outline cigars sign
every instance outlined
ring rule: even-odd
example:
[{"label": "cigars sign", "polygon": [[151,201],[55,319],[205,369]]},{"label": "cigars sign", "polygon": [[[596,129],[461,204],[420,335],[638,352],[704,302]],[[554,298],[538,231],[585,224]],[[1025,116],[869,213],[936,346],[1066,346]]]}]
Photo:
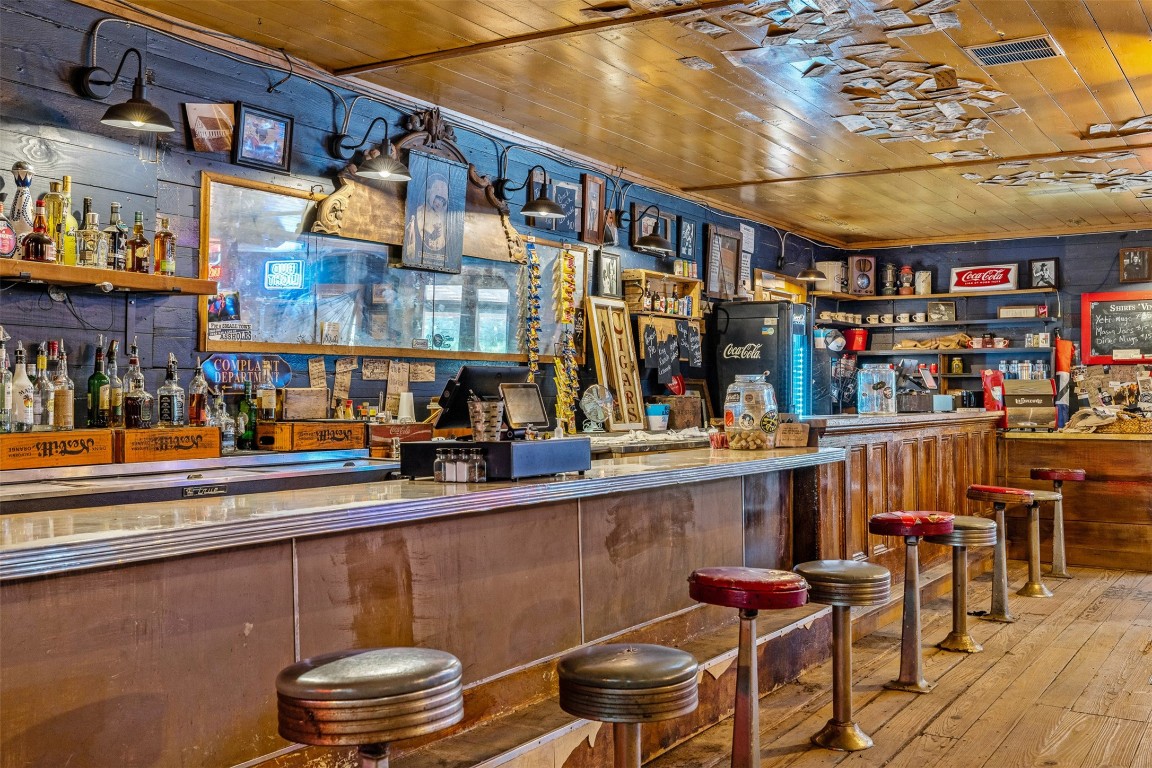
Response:
[{"label": "cigars sign", "polygon": [[950,287],[950,292],[1012,290],[1018,288],[1018,264],[1001,264],[956,268],[951,268]]}]

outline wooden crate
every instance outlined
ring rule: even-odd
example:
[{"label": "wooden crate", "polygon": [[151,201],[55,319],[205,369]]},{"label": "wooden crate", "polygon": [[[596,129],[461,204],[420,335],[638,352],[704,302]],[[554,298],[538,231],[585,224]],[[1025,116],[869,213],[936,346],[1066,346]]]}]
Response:
[{"label": "wooden crate", "polygon": [[283,451],[357,449],[366,448],[366,423],[358,421],[297,421],[256,424],[256,437],[257,447],[262,450]]},{"label": "wooden crate", "polygon": [[[621,274],[625,301],[631,313],[650,311],[643,309],[642,297],[645,290],[654,290],[662,295],[680,298],[688,296],[692,297],[692,318],[701,318],[703,314],[701,302],[702,288],[702,280],[649,270],[639,269],[626,269]],[[673,313],[657,313],[671,316]]]},{"label": "wooden crate", "polygon": [[216,427],[177,427],[171,428],[136,429],[115,429],[116,461],[123,463],[215,458],[220,456],[220,430]]},{"label": "wooden crate", "polygon": [[401,442],[420,441],[428,441],[433,439],[433,426],[428,423],[419,423],[403,424],[394,423],[390,424],[368,424],[370,455],[377,458],[399,458],[398,452],[393,451],[393,440],[398,438]]},{"label": "wooden crate", "polygon": [[113,431],[106,429],[86,429],[84,430],[36,432],[28,433],[0,433],[0,470],[23,469],[85,465],[111,464],[115,458]]},{"label": "wooden crate", "polygon": [[286,388],[282,389],[283,397],[283,421],[290,422],[311,419],[325,419],[328,415],[328,405],[329,399],[328,388]]}]

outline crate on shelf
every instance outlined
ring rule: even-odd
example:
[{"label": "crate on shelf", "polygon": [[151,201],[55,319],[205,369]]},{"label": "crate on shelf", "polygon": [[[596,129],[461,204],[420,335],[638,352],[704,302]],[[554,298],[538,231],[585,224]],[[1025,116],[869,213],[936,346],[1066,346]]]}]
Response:
[{"label": "crate on shelf", "polygon": [[701,298],[702,292],[702,280],[644,269],[627,269],[622,272],[622,282],[624,290],[624,299],[630,312],[638,313],[648,311],[643,308],[642,299],[645,291],[652,291],[663,296],[679,300],[686,297],[691,298],[692,310],[689,316],[693,318],[702,318]]}]

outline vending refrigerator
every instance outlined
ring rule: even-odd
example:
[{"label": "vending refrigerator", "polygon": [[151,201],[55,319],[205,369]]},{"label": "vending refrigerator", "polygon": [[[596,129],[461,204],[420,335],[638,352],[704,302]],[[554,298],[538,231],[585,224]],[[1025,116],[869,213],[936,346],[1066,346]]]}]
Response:
[{"label": "vending refrigerator", "polygon": [[708,324],[709,384],[717,414],[722,413],[725,392],[737,374],[767,374],[767,381],[773,386],[780,412],[802,415],[829,414],[831,406],[831,362],[827,350],[815,350],[813,343],[811,308],[806,304],[783,301],[760,302],[720,302],[715,305]]}]

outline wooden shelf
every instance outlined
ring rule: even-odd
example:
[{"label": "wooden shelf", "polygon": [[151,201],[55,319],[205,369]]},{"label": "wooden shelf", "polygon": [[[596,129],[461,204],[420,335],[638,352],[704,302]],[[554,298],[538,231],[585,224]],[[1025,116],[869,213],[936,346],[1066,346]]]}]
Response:
[{"label": "wooden shelf", "polygon": [[885,296],[881,295],[858,295],[835,292],[823,292],[815,291],[810,294],[813,298],[826,298],[847,301],[894,301],[917,300],[932,300],[998,296],[1037,295],[1055,294],[1059,291],[1054,288],[1038,288],[997,291],[972,291],[968,292],[898,295]]},{"label": "wooden shelf", "polygon": [[69,287],[85,287],[100,290],[99,284],[110,284],[113,290],[146,293],[171,293],[191,295],[215,295],[218,291],[217,282],[208,280],[126,272],[104,269],[4,259],[0,261],[0,279],[51,284]]},{"label": "wooden shelf", "polygon": [[984,355],[1002,355],[1051,353],[1053,347],[1005,347],[1001,348],[959,349],[908,349],[870,350],[855,352],[845,350],[840,354],[854,354],[861,356],[891,357],[896,356],[920,356],[925,355],[949,357],[957,355],[967,356]]},{"label": "wooden shelf", "polygon": [[1046,318],[1020,318],[986,319],[960,321],[892,323],[865,323],[857,324],[844,321],[824,320],[816,320],[814,325],[826,327],[848,327],[874,329],[890,329],[894,330],[907,329],[915,330],[925,328],[948,327],[985,326],[1021,326],[1054,324],[1058,322],[1059,318],[1048,317]]},{"label": "wooden shelf", "polygon": [[701,321],[702,317],[688,316],[676,314],[649,311],[630,311],[631,315],[656,317],[697,322]]},{"label": "wooden shelf", "polygon": [[652,282],[658,281],[679,283],[688,285],[692,284],[701,285],[703,281],[698,278],[694,278],[667,273],[654,270],[638,269],[624,269],[621,274],[621,280],[638,280]]}]

